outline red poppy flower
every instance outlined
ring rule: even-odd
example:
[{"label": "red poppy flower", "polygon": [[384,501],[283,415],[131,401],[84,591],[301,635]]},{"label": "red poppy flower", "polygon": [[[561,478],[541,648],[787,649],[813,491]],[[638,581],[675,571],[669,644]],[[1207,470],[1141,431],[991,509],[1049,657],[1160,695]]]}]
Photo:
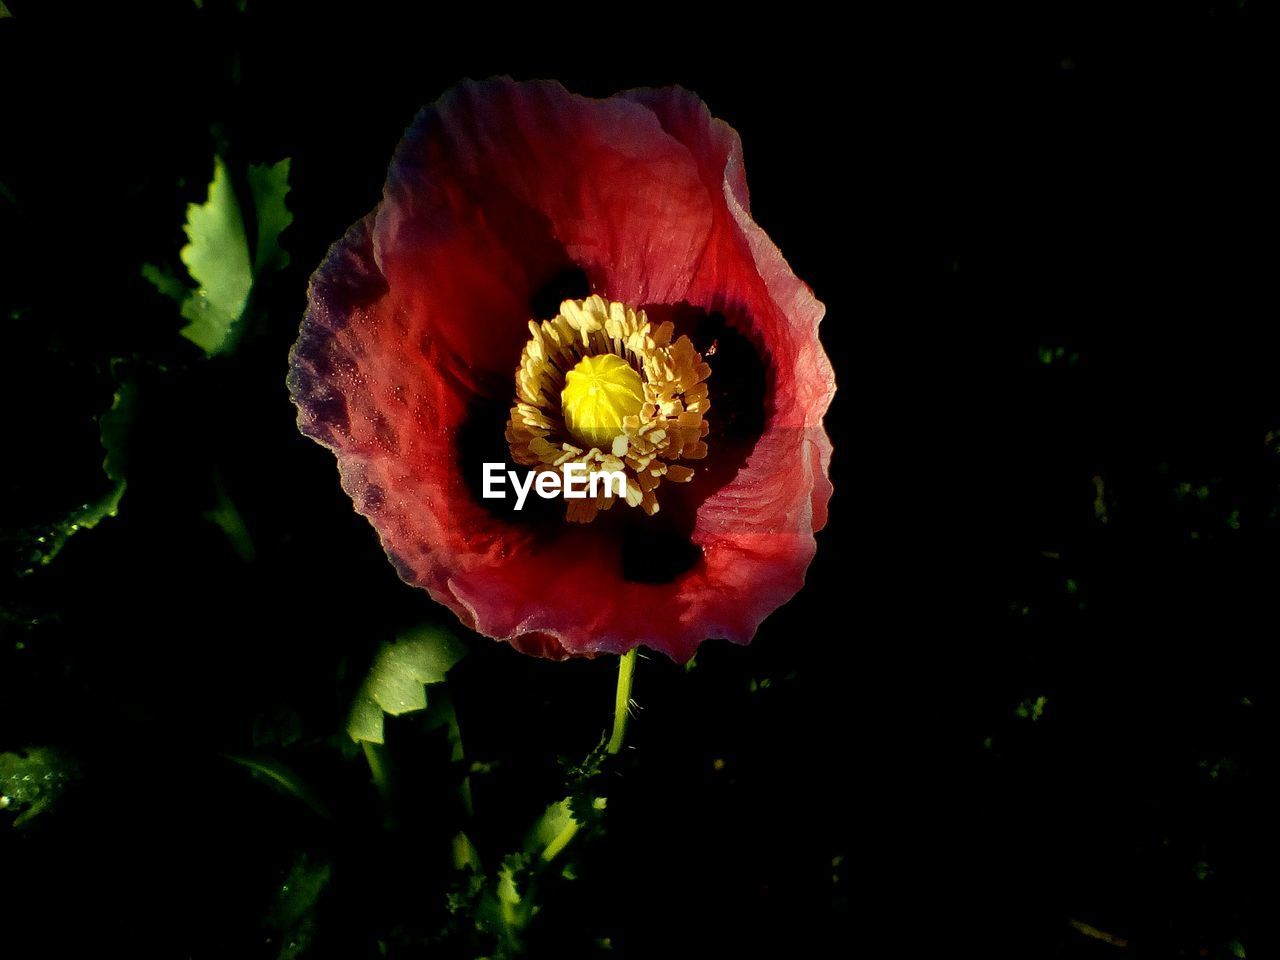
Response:
[{"label": "red poppy flower", "polygon": [[[816,334],[824,309],[751,218],[738,135],[681,88],[630,91],[602,100],[575,96],[556,83],[503,80],[463,83],[419,115],[394,156],[381,205],[337,242],[313,278],[288,381],[303,432],[336,452],[343,487],[374,526],[399,575],[448,607],[471,629],[547,657],[620,653],[642,644],[684,662],[708,636],[747,644],[764,618],[799,591],[828,513],[830,444],[821,423],[834,391],[833,372]],[[484,462],[545,473],[571,461],[586,473],[619,470],[626,487],[563,503],[530,499],[522,509],[481,495]]]}]

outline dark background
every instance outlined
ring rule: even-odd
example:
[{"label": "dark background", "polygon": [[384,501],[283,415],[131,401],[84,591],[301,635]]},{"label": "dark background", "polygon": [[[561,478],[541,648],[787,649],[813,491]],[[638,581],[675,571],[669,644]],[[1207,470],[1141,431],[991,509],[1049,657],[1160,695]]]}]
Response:
[{"label": "dark background", "polygon": [[[587,95],[678,81],[741,133],[755,216],[829,309],[821,332],[840,386],[828,419],[836,492],[805,591],[767,621],[749,649],[708,642],[690,673],[656,656],[640,661],[628,753],[613,772],[604,834],[575,849],[576,879],[547,887],[526,940],[533,956],[810,955],[1085,957],[1275,957],[1275,591],[1280,525],[1274,242],[1274,55],[1248,4],[1205,4],[1177,30],[1033,29],[985,23],[840,26],[802,15],[741,27],[644,6],[517,18],[486,10],[405,18],[373,3],[268,16],[260,3],[90,23],[74,7],[6,0],[15,18],[0,22],[0,291],[5,437],[0,509],[7,558],[0,657],[0,751],[51,745],[75,760],[78,775],[47,812],[14,829],[0,812],[0,940],[49,957],[119,946],[135,957],[275,957],[281,947],[270,904],[300,855],[333,869],[315,912],[309,957],[470,956],[476,948],[445,910],[450,838],[460,822],[447,744],[414,716],[387,722],[401,784],[389,810],[341,733],[348,704],[377,645],[405,626],[443,615],[399,580],[338,485],[331,455],[297,434],[283,379],[311,271],[347,226],[375,206],[393,149],[415,112],[463,76],[553,77]],[[449,682],[468,758],[491,766],[473,777],[477,821],[467,827],[483,855],[501,855],[563,790],[559,757],[581,758],[611,721],[613,662],[551,664],[477,637]],[[176,332],[182,321],[138,274],[143,261],[176,265],[187,203],[202,201],[216,150],[239,177],[246,164],[292,157],[290,267],[260,294],[265,322],[235,356],[207,361]],[[104,488],[96,424],[123,370],[141,385],[121,515],[74,537],[53,563],[23,577],[34,535]],[[268,755],[300,773],[333,811],[327,820],[223,756]],[[222,490],[236,503],[254,546],[248,561],[207,517]],[[1123,948],[1079,933],[1072,920],[1128,940]],[[1018,714],[1043,695],[1039,718]]]}]

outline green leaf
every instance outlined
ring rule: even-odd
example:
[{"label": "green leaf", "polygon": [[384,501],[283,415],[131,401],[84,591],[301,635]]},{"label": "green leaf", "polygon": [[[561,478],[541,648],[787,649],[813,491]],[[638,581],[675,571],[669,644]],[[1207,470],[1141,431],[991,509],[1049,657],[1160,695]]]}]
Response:
[{"label": "green leaf", "polygon": [[483,871],[479,855],[470,839],[464,831],[459,831],[453,839],[453,862],[456,870],[469,870],[477,874]]},{"label": "green leaf", "polygon": [[289,191],[290,157],[275,164],[250,165],[247,171],[247,178],[254,202],[257,227],[257,240],[255,246],[254,271],[255,277],[268,270],[283,270],[289,263],[289,255],[279,245],[279,235],[293,222],[293,216],[285,205],[285,197]]},{"label": "green leaf", "polygon": [[333,815],[311,788],[306,785],[291,769],[279,762],[267,757],[248,757],[226,754],[226,759],[244,767],[305,804],[322,819],[330,819]]},{"label": "green leaf", "polygon": [[150,282],[158,292],[180,304],[184,303],[192,294],[191,290],[167,268],[146,262],[141,269],[142,276]]},{"label": "green leaf", "polygon": [[525,838],[524,851],[529,854],[542,853],[558,841],[568,832],[570,839],[581,822],[574,815],[570,799],[566,798],[549,806]]},{"label": "green leaf", "polygon": [[1015,715],[1024,719],[1029,719],[1033,721],[1038,721],[1042,716],[1047,703],[1047,697],[1043,696],[1039,696],[1034,699],[1029,698],[1020,703],[1015,710]]},{"label": "green leaf", "polygon": [[214,489],[217,501],[216,506],[202,515],[220,528],[227,537],[233,548],[243,562],[252,563],[257,555],[251,534],[232,498],[220,471],[215,469],[213,477]]},{"label": "green leaf", "polygon": [[451,749],[451,762],[461,762],[465,756],[461,739],[461,731],[452,702],[446,689],[442,689],[440,696],[432,696],[425,715],[425,729],[430,730],[444,729]]},{"label": "green leaf", "polygon": [[103,520],[117,515],[120,502],[127,486],[123,481],[119,481],[102,497],[86,503],[73,511],[49,531],[37,537],[36,562],[24,572],[30,573],[35,567],[48,565],[58,556],[68,540],[79,531],[94,528]]},{"label": "green leaf", "polygon": [[52,529],[37,537],[35,561],[25,572],[29,573],[37,566],[46,566],[54,560],[71,537],[81,530],[94,528],[103,520],[117,515],[120,502],[126,489],[126,441],[128,429],[134,418],[137,402],[137,387],[135,381],[127,380],[120,384],[114,395],[112,406],[99,417],[100,442],[105,452],[103,471],[112,485],[105,494],[78,507]]},{"label": "green leaf", "polygon": [[183,302],[181,315],[190,322],[179,332],[211,356],[224,352],[234,343],[234,329],[246,306],[253,278],[242,215],[225,165],[220,157],[215,157],[214,174],[205,204],[189,206],[185,230],[189,243],[180,250],[180,257],[197,285],[196,291]]},{"label": "green leaf", "polygon": [[563,802],[577,824],[584,826],[596,824],[600,821],[603,808],[599,803],[602,798],[605,763],[612,756],[608,751],[608,740],[602,739],[581,764],[566,767],[566,784],[568,795]]},{"label": "green leaf", "polygon": [[439,628],[423,627],[401,634],[394,643],[383,644],[351,709],[347,727],[348,734],[355,742],[384,743],[383,713],[395,716],[425,709],[428,701],[424,686],[442,682],[447,672],[465,653],[465,646],[453,635]]},{"label": "green leaf", "polygon": [[279,243],[279,236],[292,222],[293,217],[285,204],[291,160],[287,158],[275,164],[251,165],[246,172],[257,230],[252,261],[242,211],[224,161],[215,155],[213,176],[204,205],[190,204],[184,229],[189,240],[179,254],[197,288],[192,290],[168,268],[144,263],[141,274],[163,295],[180,304],[180,315],[189,322],[179,332],[211,356],[229,352],[238,341],[253,284],[263,273],[285,269],[290,259]]},{"label": "green leaf", "polygon": [[78,774],[75,765],[59,752],[48,748],[27,749],[25,757],[14,753],[0,754],[0,810],[14,810],[20,813],[13,826],[20,826],[47,809]]},{"label": "green leaf", "polygon": [[136,416],[138,388],[135,380],[124,380],[118,387],[113,397],[112,405],[99,419],[99,438],[105,454],[102,468],[109,479],[121,485],[125,482],[128,463],[127,454],[127,435]]},{"label": "green leaf", "polygon": [[328,862],[315,862],[304,853],[294,864],[278,893],[273,907],[266,917],[266,925],[281,935],[282,945],[278,955],[281,960],[292,960],[305,954],[313,939],[316,925],[316,904],[328,883],[333,872]]}]

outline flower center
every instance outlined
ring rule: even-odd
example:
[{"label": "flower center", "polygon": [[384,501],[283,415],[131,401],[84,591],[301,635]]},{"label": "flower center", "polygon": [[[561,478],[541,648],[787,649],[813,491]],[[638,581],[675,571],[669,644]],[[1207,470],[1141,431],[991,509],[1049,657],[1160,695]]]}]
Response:
[{"label": "flower center", "polygon": [[591,445],[611,450],[614,439],[623,433],[624,418],[639,415],[644,402],[643,387],[640,375],[628,362],[614,353],[584,357],[565,375],[565,386],[561,394],[561,403],[565,424],[570,433]]},{"label": "flower center", "polygon": [[565,300],[554,319],[529,323],[530,335],[515,375],[515,398],[505,432],[514,462],[537,471],[559,470],[570,462],[581,463],[588,474],[622,472],[626,478],[625,495],[617,496],[608,486],[587,498],[566,500],[568,520],[586,523],[620,499],[652,516],[659,508],[656,491],[662,482],[683,483],[693,478],[694,470],[683,462],[706,458],[708,426],[704,417],[710,405],[706,380],[711,371],[686,335],[673,340],[674,326],[670,321],[654,326],[643,311],[595,295],[583,300]]}]

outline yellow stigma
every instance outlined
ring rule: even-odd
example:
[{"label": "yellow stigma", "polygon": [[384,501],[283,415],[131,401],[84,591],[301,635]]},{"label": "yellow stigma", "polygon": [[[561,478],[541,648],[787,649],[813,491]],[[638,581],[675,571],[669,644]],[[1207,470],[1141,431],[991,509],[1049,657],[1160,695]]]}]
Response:
[{"label": "yellow stigma", "polygon": [[644,403],[643,384],[639,373],[621,356],[606,353],[583,358],[565,375],[565,385],[561,395],[561,405],[565,424],[569,431],[584,442],[606,451],[610,450],[615,438],[622,433],[624,418],[638,415]]}]

